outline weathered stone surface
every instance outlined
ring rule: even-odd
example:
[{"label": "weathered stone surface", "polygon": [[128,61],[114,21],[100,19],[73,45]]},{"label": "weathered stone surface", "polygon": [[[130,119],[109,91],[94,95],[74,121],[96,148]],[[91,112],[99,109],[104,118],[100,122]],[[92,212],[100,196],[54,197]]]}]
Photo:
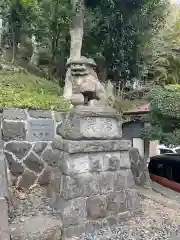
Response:
[{"label": "weathered stone surface", "polygon": [[78,237],[85,232],[85,224],[81,224],[83,225],[73,226],[71,226],[67,228],[63,229],[63,239],[67,239],[75,237]]},{"label": "weathered stone surface", "polygon": [[103,167],[103,158],[102,153],[98,153],[92,154],[93,153],[89,154],[89,171],[92,172],[99,172],[104,170]]},{"label": "weathered stone surface", "polygon": [[33,150],[35,152],[40,156],[42,152],[43,152],[47,145],[47,143],[45,142],[37,142],[34,147]]},{"label": "weathered stone surface", "polygon": [[69,114],[65,121],[59,126],[61,127],[57,127],[57,134],[58,134],[67,139],[75,140],[92,139],[120,139],[122,138],[121,129],[119,122],[116,118],[104,117],[103,116],[99,117],[81,117],[75,114]]},{"label": "weathered stone surface", "polygon": [[97,175],[97,179],[99,187],[99,191],[101,194],[105,194],[109,193],[113,191],[114,179],[114,173],[112,172],[102,172]]},{"label": "weathered stone surface", "polygon": [[85,228],[87,233],[93,233],[103,228],[103,218],[101,221],[101,219],[99,220],[90,220],[86,221]]},{"label": "weathered stone surface", "polygon": [[5,198],[0,198],[0,211],[1,215],[0,220],[0,239],[5,240],[10,240],[9,228],[8,223],[8,209],[7,202]]},{"label": "weathered stone surface", "polygon": [[119,191],[121,192],[117,192],[111,193],[106,196],[107,206],[108,211],[116,213],[118,212],[122,212],[126,210],[125,199],[126,201],[126,196],[125,191]]},{"label": "weathered stone surface", "polygon": [[7,174],[9,174],[8,179],[9,181],[9,185],[15,186],[17,182],[18,178],[19,177],[12,174],[10,172]]},{"label": "weathered stone surface", "polygon": [[78,199],[73,199],[66,202],[62,200],[62,207],[63,225],[65,227],[67,227],[71,225],[80,225],[85,222],[86,218],[87,218],[86,205],[86,198],[76,198]]},{"label": "weathered stone surface", "polygon": [[90,170],[89,163],[89,158],[88,154],[75,154],[69,155],[68,153],[64,153],[64,157],[62,162],[61,165],[61,169],[64,174],[69,175],[79,174],[88,172]]},{"label": "weathered stone surface", "polygon": [[117,219],[118,223],[122,224],[122,222],[123,222],[131,217],[133,214],[131,210],[129,212],[128,210],[123,212],[118,213]]},{"label": "weathered stone surface", "polygon": [[125,191],[125,201],[126,209],[129,210],[139,210],[140,208],[140,199],[138,195],[136,190],[132,189],[129,189]]},{"label": "weathered stone surface", "polygon": [[65,118],[67,114],[67,112],[54,112],[54,115],[56,122],[63,122],[63,121]]},{"label": "weathered stone surface", "polygon": [[33,141],[52,141],[52,140],[54,137],[55,132],[54,121],[51,119],[33,119],[28,121],[28,135],[27,137],[28,141],[32,142]]},{"label": "weathered stone surface", "polygon": [[116,171],[120,169],[120,157],[115,155],[116,154],[106,154],[103,159],[104,167],[106,169],[109,171]]},{"label": "weathered stone surface", "polygon": [[53,141],[52,146],[53,144],[54,148],[65,151],[69,153],[78,153],[101,152],[106,152],[123,151],[127,151],[131,146],[131,141],[125,140],[92,140],[86,141],[88,140],[83,141],[79,141],[63,139],[62,138],[57,136]]},{"label": "weathered stone surface", "polygon": [[0,155],[0,198],[8,197],[8,185],[7,170],[7,165],[6,165],[4,153],[2,152]]},{"label": "weathered stone surface", "polygon": [[32,152],[31,151],[30,155],[27,156],[24,160],[25,161],[23,161],[26,166],[31,170],[38,173],[42,171],[44,167],[44,165],[43,161],[39,159],[37,155],[36,155]]},{"label": "weathered stone surface", "polygon": [[130,170],[130,162],[128,153],[128,151],[126,155],[122,154],[122,156],[120,152],[104,152],[94,153],[94,152],[87,154],[89,153],[79,153],[69,154],[65,152],[64,151],[63,160],[59,162],[61,162],[61,169],[64,174],[69,175],[79,174],[89,172],[93,172],[112,171],[116,171],[121,169],[119,168],[129,168]]},{"label": "weathered stone surface", "polygon": [[30,143],[24,142],[11,142],[7,143],[5,148],[8,152],[12,152],[18,159],[20,159],[26,156],[30,149],[32,145]]},{"label": "weathered stone surface", "polygon": [[133,176],[131,170],[121,170],[117,172],[115,172],[114,185],[114,189],[115,191],[119,191],[126,188],[131,188],[135,186],[133,185],[135,185]]},{"label": "weathered stone surface", "polygon": [[53,219],[49,217],[42,215],[38,215],[40,216],[34,216],[18,224],[11,224],[10,227],[11,235],[13,240],[26,240],[24,239],[31,240],[60,240],[61,238],[62,224],[60,220]]},{"label": "weathered stone surface", "polygon": [[63,180],[62,195],[64,199],[71,199],[81,197],[91,196],[98,193],[98,182],[95,175],[94,175],[90,173],[84,173],[84,174],[73,176],[63,176]]},{"label": "weathered stone surface", "polygon": [[45,110],[29,110],[28,112],[30,116],[30,117],[35,118],[52,118],[52,116],[51,111]]},{"label": "weathered stone surface", "polygon": [[110,216],[106,218],[107,222],[108,222],[108,226],[111,226],[109,227],[114,226],[117,224],[117,220],[116,216]]},{"label": "weathered stone surface", "polygon": [[101,195],[96,195],[98,196],[90,197],[88,198],[86,203],[87,209],[87,214],[89,218],[96,219],[102,218],[106,216],[107,214],[107,205],[106,201],[105,196]]},{"label": "weathered stone surface", "polygon": [[63,159],[63,152],[58,150],[47,149],[43,152],[42,156],[43,160],[50,166],[52,167],[56,167],[60,165],[60,164]]},{"label": "weathered stone surface", "polygon": [[24,166],[13,157],[13,155],[7,152],[5,152],[6,157],[9,169],[12,175],[17,176],[21,175],[24,171]]},{"label": "weathered stone surface", "polygon": [[19,183],[17,183],[20,188],[29,189],[30,186],[34,184],[36,179],[37,179],[37,177],[35,173],[27,169],[26,169],[20,178],[18,182]]},{"label": "weathered stone surface", "polygon": [[62,177],[63,179],[62,174],[60,171],[56,170],[52,172],[50,178],[50,186],[53,191],[54,192],[58,194],[60,193],[61,187]]},{"label": "weathered stone surface", "polygon": [[75,114],[81,117],[112,117],[120,120],[121,118],[121,116],[116,113],[116,110],[110,107],[104,106],[76,106],[76,108],[72,108],[71,110],[71,114]]},{"label": "weathered stone surface", "polygon": [[120,154],[120,168],[123,169],[123,168],[126,169],[130,169],[131,168],[131,164],[128,151],[121,151]]},{"label": "weathered stone surface", "polygon": [[7,121],[3,121],[3,132],[4,140],[7,141],[13,140],[17,140],[21,141],[26,140],[26,133],[25,126],[23,122],[17,122]]},{"label": "weathered stone surface", "polygon": [[3,117],[4,119],[13,120],[25,120],[27,119],[27,115],[24,109],[20,109],[10,108],[8,109],[4,109],[3,112]]},{"label": "weathered stone surface", "polygon": [[49,184],[51,180],[51,176],[52,172],[53,171],[51,167],[47,165],[40,174],[37,180],[37,183],[41,185],[45,185]]}]

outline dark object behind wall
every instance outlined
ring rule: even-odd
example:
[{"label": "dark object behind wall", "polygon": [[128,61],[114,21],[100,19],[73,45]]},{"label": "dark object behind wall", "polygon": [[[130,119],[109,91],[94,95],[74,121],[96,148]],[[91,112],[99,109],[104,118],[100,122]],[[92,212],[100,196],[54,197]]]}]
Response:
[{"label": "dark object behind wall", "polygon": [[122,133],[123,139],[132,140],[134,138],[140,138],[141,136],[141,130],[143,127],[143,122],[140,120],[135,120],[137,121],[132,121],[123,123],[122,128]]}]

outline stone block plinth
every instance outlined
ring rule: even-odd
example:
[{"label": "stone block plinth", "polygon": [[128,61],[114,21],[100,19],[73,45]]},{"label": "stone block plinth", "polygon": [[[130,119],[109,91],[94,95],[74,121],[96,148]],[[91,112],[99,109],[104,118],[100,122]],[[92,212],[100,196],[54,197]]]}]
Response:
[{"label": "stone block plinth", "polygon": [[59,152],[59,171],[60,175],[58,188],[54,177],[51,183],[55,192],[53,196],[56,206],[61,213],[62,217],[63,231],[63,239],[72,239],[84,232],[91,232],[97,229],[116,224],[122,222],[123,216],[129,216],[140,209],[140,202],[136,191],[134,188],[135,184],[131,169],[131,165],[128,150],[131,146],[131,142],[121,139],[121,121],[119,116],[111,109],[93,109],[89,107],[77,108],[71,109],[71,111],[57,129],[58,136],[53,140],[52,145],[53,150]]},{"label": "stone block plinth", "polygon": [[63,138],[68,139],[74,140],[97,139],[105,139],[103,140],[112,139],[121,139],[122,137],[122,132],[121,123],[119,119],[119,116],[110,108],[105,109],[103,108],[79,107],[75,107],[68,115],[68,116],[64,122],[57,129],[57,134],[60,134]]}]

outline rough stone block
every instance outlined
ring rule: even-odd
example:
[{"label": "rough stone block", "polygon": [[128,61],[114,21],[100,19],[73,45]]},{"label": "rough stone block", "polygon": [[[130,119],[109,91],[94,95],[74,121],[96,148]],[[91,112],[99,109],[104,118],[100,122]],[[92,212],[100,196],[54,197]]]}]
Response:
[{"label": "rough stone block", "polygon": [[5,158],[3,153],[3,151],[1,155],[0,153],[0,198],[8,197],[8,186],[7,171],[7,166],[5,160]]},{"label": "rough stone block", "polygon": [[62,213],[63,225],[65,227],[67,227],[71,225],[80,225],[85,222],[86,218],[87,218],[86,205],[86,198],[77,198],[67,201],[63,201],[62,199],[61,204]]},{"label": "rough stone block", "polygon": [[111,226],[109,227],[117,225],[117,217],[115,216],[110,216],[106,218],[107,222],[108,222],[108,226]]},{"label": "rough stone block", "polygon": [[88,198],[86,203],[87,209],[87,215],[88,217],[93,219],[97,219],[101,218],[106,217],[107,213],[107,205],[105,196],[101,195],[97,195],[97,196],[90,197]]},{"label": "rough stone block", "polygon": [[96,178],[96,175],[94,175],[90,173],[83,173],[85,174],[70,176],[63,176],[63,180],[62,195],[64,199],[70,199],[80,197],[84,197],[93,195],[98,193],[98,182]]},{"label": "rough stone block", "polygon": [[40,156],[44,150],[46,148],[47,144],[46,142],[38,142],[34,145],[33,150],[35,152]]},{"label": "rough stone block", "polygon": [[57,150],[53,150],[49,148],[45,150],[42,155],[42,158],[49,166],[54,167],[58,167],[63,159],[64,154],[63,153],[62,151]]},{"label": "rough stone block", "polygon": [[67,112],[54,112],[54,115],[56,122],[63,122],[63,121],[65,118],[67,114]]},{"label": "rough stone block", "polygon": [[95,116],[82,116],[75,114],[68,114],[67,118],[66,119],[57,129],[57,134],[61,135],[64,138],[73,140],[94,139],[92,140],[99,139],[121,139],[122,137],[122,130],[119,123],[119,120],[116,119],[116,116],[112,117],[110,117],[102,115],[101,117]]},{"label": "rough stone block", "polygon": [[27,167],[31,170],[38,173],[42,171],[44,167],[44,165],[43,161],[39,159],[39,157],[32,152],[23,160],[25,161],[23,161],[26,166]]},{"label": "rough stone block", "polygon": [[13,155],[7,152],[5,152],[5,154],[7,161],[9,169],[12,175],[17,176],[21,175],[24,171],[24,166],[13,157]]},{"label": "rough stone block", "polygon": [[133,176],[131,170],[121,170],[116,172],[115,171],[114,186],[114,191],[121,191],[123,189],[135,187],[133,186],[135,185]]},{"label": "rough stone block", "polygon": [[29,110],[28,112],[30,116],[30,117],[35,118],[44,118],[42,119],[47,118],[52,118],[52,114],[51,111],[45,110]]},{"label": "rough stone block", "polygon": [[83,225],[75,226],[71,226],[67,228],[63,229],[63,238],[64,240],[75,237],[78,237],[85,232],[85,224],[81,224]]},{"label": "rough stone block", "polygon": [[50,119],[33,119],[28,121],[28,135],[27,137],[28,141],[32,142],[39,141],[52,141],[53,137],[54,139],[55,132],[54,121]]},{"label": "rough stone block", "polygon": [[92,172],[99,172],[104,170],[103,167],[103,153],[90,153],[89,156],[89,170]]},{"label": "rough stone block", "polygon": [[114,173],[112,172],[102,172],[97,175],[97,179],[99,187],[99,190],[100,194],[105,194],[109,193],[113,191],[114,177]]},{"label": "rough stone block", "polygon": [[9,228],[8,223],[8,209],[7,202],[5,198],[1,198],[0,196],[0,214],[1,212],[0,219],[0,239],[5,240],[10,240]]},{"label": "rough stone block", "polygon": [[101,152],[106,152],[123,151],[127,151],[131,146],[131,141],[125,140],[84,140],[80,141],[72,140],[62,139],[62,137],[56,136],[56,137],[53,141],[52,146],[53,144],[53,148],[58,148],[56,149],[62,150],[69,153],[82,153]]},{"label": "rough stone block", "polygon": [[121,192],[117,192],[111,193],[106,196],[107,206],[108,211],[116,213],[118,212],[122,212],[126,210],[126,207],[125,202],[126,198],[125,191],[119,191]]},{"label": "rough stone block", "polygon": [[53,191],[58,194],[60,193],[61,187],[62,177],[63,179],[62,174],[60,171],[56,170],[54,171],[52,171],[50,178],[50,186]]},{"label": "rough stone block", "polygon": [[140,199],[138,195],[136,190],[132,189],[127,189],[125,192],[125,201],[126,209],[129,210],[139,210],[140,208]]},{"label": "rough stone block", "polygon": [[127,220],[132,216],[132,212],[131,212],[127,210],[128,211],[126,211],[119,213],[118,214],[117,219],[118,223],[123,224],[121,223]]},{"label": "rough stone block", "polygon": [[103,223],[102,221],[104,220],[99,219],[101,220],[90,220],[86,221],[85,228],[85,232],[88,233],[93,233],[103,228]]},{"label": "rough stone block", "polygon": [[89,163],[89,158],[88,154],[72,154],[64,153],[63,157],[63,161],[61,161],[61,169],[64,174],[69,175],[79,174],[88,172],[90,170]]},{"label": "rough stone block", "polygon": [[37,177],[35,173],[27,169],[26,169],[20,178],[18,182],[19,183],[17,183],[20,188],[29,189],[30,186],[34,184],[36,179],[37,179]]},{"label": "rough stone block", "polygon": [[30,143],[24,142],[10,142],[6,144],[5,150],[9,151],[7,152],[11,152],[19,159],[20,159],[26,156],[29,151],[30,150],[32,145]]},{"label": "rough stone block", "polygon": [[43,185],[48,185],[51,181],[51,175],[53,170],[52,169],[50,166],[46,165],[42,172],[39,174],[37,181],[38,184]]},{"label": "rough stone block", "polygon": [[3,121],[3,132],[4,140],[7,141],[13,140],[17,140],[21,141],[26,140],[26,135],[25,124],[22,122],[5,121]]},{"label": "rough stone block", "polygon": [[131,168],[131,164],[128,151],[121,151],[120,154],[120,168],[123,169],[123,168],[126,169],[130,169]]},{"label": "rough stone block", "polygon": [[3,119],[14,120],[25,120],[27,119],[27,115],[24,109],[20,109],[11,108],[7,109],[4,109],[3,112]]},{"label": "rough stone block", "polygon": [[102,160],[103,160],[102,168],[106,171],[106,170],[109,171],[116,171],[120,169],[120,153],[118,152],[113,153],[109,152],[110,153],[105,153]]}]

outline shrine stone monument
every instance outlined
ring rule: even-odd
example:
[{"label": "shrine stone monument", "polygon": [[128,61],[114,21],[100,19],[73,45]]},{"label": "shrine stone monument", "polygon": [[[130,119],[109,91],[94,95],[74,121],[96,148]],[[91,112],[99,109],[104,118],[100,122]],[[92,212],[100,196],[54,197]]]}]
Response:
[{"label": "shrine stone monument", "polygon": [[134,186],[134,181],[132,173],[128,150],[131,146],[131,142],[122,139],[121,118],[114,109],[108,106],[108,102],[106,98],[106,92],[104,87],[100,82],[93,68],[95,65],[94,61],[84,58],[68,62],[69,80],[72,87],[71,103],[74,106],[65,117],[63,122],[57,128],[57,136],[53,141],[52,146],[55,151],[59,151],[60,160],[58,168],[59,170],[52,178],[52,189],[54,192],[53,198],[56,205],[62,216],[63,234],[63,239],[70,239],[85,232],[92,232],[100,228],[122,222],[123,217],[128,216],[140,209],[140,201]]}]

